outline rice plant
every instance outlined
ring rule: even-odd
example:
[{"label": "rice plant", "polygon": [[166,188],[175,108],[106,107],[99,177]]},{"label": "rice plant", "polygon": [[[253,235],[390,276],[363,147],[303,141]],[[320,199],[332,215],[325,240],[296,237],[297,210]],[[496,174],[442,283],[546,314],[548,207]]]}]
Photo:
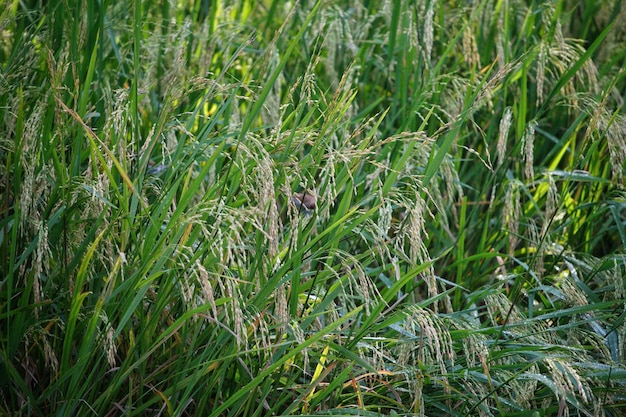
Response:
[{"label": "rice plant", "polygon": [[522,0],[392,0],[360,3],[339,0],[98,2],[33,0],[7,3],[0,13],[0,195],[0,415],[84,416],[448,415],[452,416],[539,415],[618,416],[626,412],[625,311],[626,286],[625,95],[626,34],[622,1]]}]

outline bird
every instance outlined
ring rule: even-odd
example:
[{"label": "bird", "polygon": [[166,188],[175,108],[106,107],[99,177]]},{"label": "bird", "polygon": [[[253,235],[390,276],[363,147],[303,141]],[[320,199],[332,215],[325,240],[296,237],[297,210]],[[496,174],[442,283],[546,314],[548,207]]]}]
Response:
[{"label": "bird", "polygon": [[316,202],[317,198],[315,194],[309,191],[306,191],[302,193],[293,193],[292,200],[296,207],[302,212],[308,215],[315,210],[316,206]]}]

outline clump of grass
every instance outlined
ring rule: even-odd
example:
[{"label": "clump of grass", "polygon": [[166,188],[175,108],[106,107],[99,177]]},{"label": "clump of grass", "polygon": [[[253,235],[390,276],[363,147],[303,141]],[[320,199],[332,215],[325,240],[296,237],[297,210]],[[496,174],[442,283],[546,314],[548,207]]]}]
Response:
[{"label": "clump of grass", "polygon": [[624,38],[619,5],[563,1],[551,2],[386,2],[382,4],[216,2],[79,5],[54,0],[43,7],[17,2],[0,16],[2,34],[0,193],[1,408],[6,415],[381,415],[522,415],[531,412],[559,415],[619,415],[624,403],[624,190]]}]

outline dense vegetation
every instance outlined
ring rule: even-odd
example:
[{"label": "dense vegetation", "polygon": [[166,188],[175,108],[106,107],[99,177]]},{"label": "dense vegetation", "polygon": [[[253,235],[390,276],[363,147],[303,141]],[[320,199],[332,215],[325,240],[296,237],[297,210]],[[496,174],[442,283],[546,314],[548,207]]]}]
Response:
[{"label": "dense vegetation", "polygon": [[626,196],[624,184],[626,149],[626,8],[620,0],[400,0],[351,2],[343,0],[131,1],[25,0],[2,3],[0,21],[0,416],[104,416],[429,415],[548,415],[614,416],[626,413]]}]

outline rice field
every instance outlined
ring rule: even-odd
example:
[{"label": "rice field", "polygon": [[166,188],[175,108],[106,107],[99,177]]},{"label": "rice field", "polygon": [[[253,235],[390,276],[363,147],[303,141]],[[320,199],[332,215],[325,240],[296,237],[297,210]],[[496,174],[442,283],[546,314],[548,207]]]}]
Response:
[{"label": "rice field", "polygon": [[384,416],[623,416],[626,412],[626,108],[626,7],[621,0],[388,0],[353,2],[342,0],[127,1],[25,0],[2,3],[0,23],[0,415],[13,416]]}]

